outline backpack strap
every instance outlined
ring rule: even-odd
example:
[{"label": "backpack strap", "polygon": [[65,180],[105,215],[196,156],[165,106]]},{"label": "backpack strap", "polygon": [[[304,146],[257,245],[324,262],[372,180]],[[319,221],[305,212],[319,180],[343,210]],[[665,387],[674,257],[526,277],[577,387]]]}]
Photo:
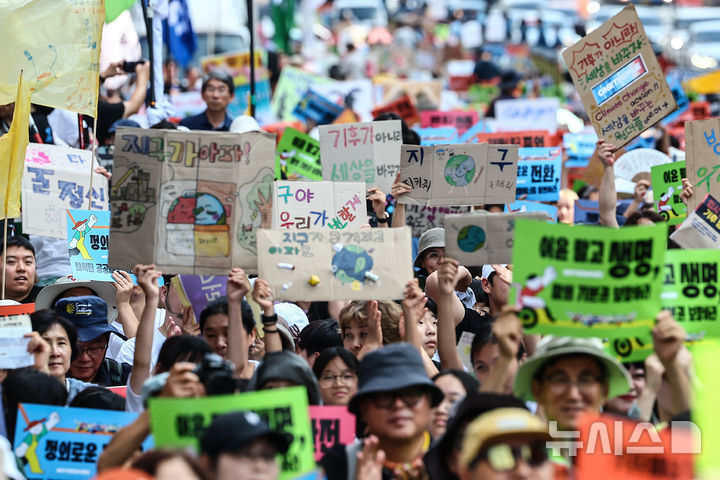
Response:
[{"label": "backpack strap", "polygon": [[119,362],[113,359],[105,357],[104,361],[104,365],[109,374],[111,383],[114,385],[122,385],[122,367]]}]

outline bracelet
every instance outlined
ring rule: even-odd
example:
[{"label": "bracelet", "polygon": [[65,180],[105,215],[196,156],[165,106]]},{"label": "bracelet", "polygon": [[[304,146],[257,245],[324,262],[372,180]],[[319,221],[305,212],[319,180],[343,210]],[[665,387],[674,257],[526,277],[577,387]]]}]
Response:
[{"label": "bracelet", "polygon": [[279,330],[276,328],[274,329],[263,329],[264,333],[278,333]]},{"label": "bracelet", "polygon": [[274,315],[270,316],[261,315],[261,320],[263,324],[264,325],[268,325],[275,324],[277,321],[277,314],[272,314]]},{"label": "bracelet", "polygon": [[379,224],[383,224],[388,223],[389,219],[389,217],[387,213],[386,212],[384,218],[377,217],[377,223]]}]

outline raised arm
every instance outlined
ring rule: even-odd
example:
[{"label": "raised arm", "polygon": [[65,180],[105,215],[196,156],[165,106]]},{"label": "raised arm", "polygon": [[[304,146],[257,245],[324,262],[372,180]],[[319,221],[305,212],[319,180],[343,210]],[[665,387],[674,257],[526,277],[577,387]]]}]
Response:
[{"label": "raised arm", "polygon": [[122,325],[124,334],[128,339],[136,336],[139,325],[139,322],[130,304],[130,300],[133,290],[134,285],[130,276],[126,271],[118,270],[111,274],[114,280],[113,285],[116,291],[115,299],[118,310],[118,315],[117,320]]},{"label": "raised arm", "polygon": [[597,143],[596,149],[593,155],[597,155],[605,167],[599,191],[599,224],[614,228],[619,228],[616,217],[617,193],[616,194],[614,168],[615,156],[613,153],[615,146],[600,139]]},{"label": "raised arm", "polygon": [[[455,294],[456,279],[459,265],[455,259],[445,258],[440,264],[439,269],[428,277],[429,282],[432,275],[436,275],[437,281],[437,288],[432,298],[436,302],[438,310],[437,336],[438,342],[438,351],[443,369],[448,370],[454,369],[465,370],[457,349],[457,343],[455,331],[455,326],[461,321],[464,314],[464,307]],[[457,308],[458,303],[463,312],[457,320],[459,310]]]},{"label": "raised arm", "polygon": [[240,379],[248,363],[249,349],[244,332],[242,320],[242,301],[245,296],[250,290],[250,285],[244,271],[239,268],[234,268],[229,272],[227,286],[228,310],[228,359],[234,364],[235,368],[234,376]]},{"label": "raised arm", "polygon": [[155,269],[155,265],[136,265],[133,270],[138,279],[138,283],[145,294],[145,306],[142,313],[137,333],[132,370],[132,374],[130,378],[130,388],[135,393],[140,393],[144,382],[150,375],[152,359],[152,346],[155,324],[155,316],[160,294],[157,279],[163,274]]},{"label": "raised arm", "polygon": [[405,331],[405,341],[411,344],[417,349],[421,356],[425,370],[430,378],[434,377],[439,371],[423,347],[418,331],[417,323],[420,316],[424,314],[424,307],[427,300],[423,292],[419,287],[418,280],[415,278],[406,284],[402,306]]},{"label": "raised arm", "polygon": [[[399,227],[406,226],[406,217],[405,204],[396,201],[392,221],[392,227]],[[412,187],[400,181],[400,174],[399,172],[391,189],[391,194],[396,200],[401,196],[412,191]]]},{"label": "raised arm", "polygon": [[386,196],[378,187],[373,187],[368,190],[367,195],[367,199],[371,201],[375,214],[378,220],[377,228],[388,228],[388,215],[386,212]]},{"label": "raised arm", "polygon": [[[690,379],[691,359],[690,353],[683,345],[686,335],[684,329],[674,319],[668,310],[658,313],[657,322],[652,331],[654,348],[656,354],[665,370],[664,376],[669,384],[672,398],[672,408],[671,417],[690,410],[692,403],[692,387]],[[670,419],[662,418],[663,422]]]},{"label": "raised arm", "polygon": [[279,331],[277,325],[277,316],[274,310],[274,299],[268,282],[263,279],[257,278],[254,285],[252,296],[255,301],[262,309],[262,319],[264,335],[265,353],[272,352],[277,352],[282,350],[282,343]]}]

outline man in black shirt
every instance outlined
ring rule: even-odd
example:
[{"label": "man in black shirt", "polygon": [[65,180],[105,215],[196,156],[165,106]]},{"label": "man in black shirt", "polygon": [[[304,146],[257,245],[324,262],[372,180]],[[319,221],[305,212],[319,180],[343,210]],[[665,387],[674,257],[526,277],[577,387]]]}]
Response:
[{"label": "man in black shirt", "polygon": [[[34,248],[30,242],[20,235],[7,238],[7,251],[5,263],[5,299],[13,300],[22,303],[33,303],[37,295],[41,289],[35,285],[36,273],[36,265]],[[0,255],[3,251],[3,245],[0,245]]]},{"label": "man in black shirt", "polygon": [[234,98],[234,86],[232,77],[223,70],[212,70],[205,78],[202,85],[202,97],[207,106],[206,110],[199,114],[185,118],[180,122],[180,126],[184,126],[191,130],[229,131],[232,119],[227,113],[227,108]]}]

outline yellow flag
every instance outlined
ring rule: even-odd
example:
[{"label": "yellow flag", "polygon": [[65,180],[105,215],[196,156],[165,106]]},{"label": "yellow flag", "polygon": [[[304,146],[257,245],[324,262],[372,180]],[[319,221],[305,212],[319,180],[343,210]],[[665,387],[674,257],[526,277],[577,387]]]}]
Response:
[{"label": "yellow flag", "polygon": [[94,116],[96,112],[99,80],[99,58],[104,15],[104,0],[0,0],[0,31],[2,35],[0,43],[0,57],[2,64],[0,71],[0,105],[14,101],[17,73],[22,70],[31,92],[34,103]]},{"label": "yellow flag", "polygon": [[0,218],[12,218],[20,216],[20,203],[22,179],[26,150],[29,140],[30,90],[21,73],[18,85],[12,123],[9,132],[0,137]]}]

